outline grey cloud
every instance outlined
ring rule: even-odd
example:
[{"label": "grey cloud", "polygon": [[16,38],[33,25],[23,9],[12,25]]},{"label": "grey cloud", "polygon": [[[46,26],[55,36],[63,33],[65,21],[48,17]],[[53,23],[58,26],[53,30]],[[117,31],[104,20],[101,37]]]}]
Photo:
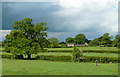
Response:
[{"label": "grey cloud", "polygon": [[[56,37],[63,41],[66,38],[70,36],[73,37],[77,34],[80,33],[86,34],[87,38],[92,39],[100,36],[104,34],[102,33],[108,32],[115,35],[117,32],[118,31],[114,29],[112,32],[112,29],[117,26],[117,7],[113,4],[108,2],[105,7],[97,6],[97,4],[94,4],[86,2],[83,7],[77,8],[68,8],[62,7],[59,3],[49,2],[3,2],[2,7],[2,16],[3,20],[2,29],[4,30],[8,30],[12,29],[11,25],[12,25],[14,21],[16,21],[29,17],[33,19],[33,23],[35,24],[42,21],[45,22],[47,22],[49,28],[48,32],[50,32],[47,34],[50,34],[49,37]],[[54,34],[51,34],[52,33]]]}]

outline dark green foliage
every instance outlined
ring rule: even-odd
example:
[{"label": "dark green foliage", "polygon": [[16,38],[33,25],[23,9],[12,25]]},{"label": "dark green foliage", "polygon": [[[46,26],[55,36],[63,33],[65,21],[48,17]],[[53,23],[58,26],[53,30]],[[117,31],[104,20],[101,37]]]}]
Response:
[{"label": "dark green foliage", "polygon": [[85,39],[86,39],[84,34],[79,34],[75,36],[74,41],[76,44],[84,44],[85,43]]},{"label": "dark green foliage", "polygon": [[40,51],[42,52],[48,52],[48,49],[44,49],[42,50]]},{"label": "dark green foliage", "polygon": [[99,44],[100,40],[97,38],[96,38],[90,42],[89,45],[92,46],[99,46]]},{"label": "dark green foliage", "polygon": [[65,44],[61,44],[61,48],[66,48],[67,46]]},{"label": "dark green foliage", "polygon": [[65,44],[65,42],[61,42],[58,44]]},{"label": "dark green foliage", "polygon": [[91,40],[85,39],[85,42],[89,44]]},{"label": "dark green foliage", "polygon": [[105,33],[102,37],[101,41],[102,40],[103,41],[101,43],[105,46],[109,46],[107,45],[112,43],[112,41],[110,40],[112,37],[113,36],[109,36],[109,33]]},{"label": "dark green foliage", "polygon": [[120,52],[116,50],[117,51],[113,50],[83,50],[84,54],[86,52],[99,53],[118,53],[116,54],[120,53]]},{"label": "dark green foliage", "polygon": [[23,59],[24,58],[23,55],[15,55],[14,58],[17,59]]},{"label": "dark green foliage", "polygon": [[73,52],[73,50],[69,49],[71,50],[48,50],[48,52]]},{"label": "dark green foliage", "polygon": [[[120,53],[120,52],[119,52],[116,50],[83,50],[82,49],[83,53],[89,52],[88,53],[90,52],[95,53]],[[74,51],[70,49],[68,50],[48,50],[48,52],[72,52]]]},{"label": "dark green foliage", "polygon": [[63,61],[68,62],[72,61],[72,56],[61,56],[49,55],[42,55],[35,57],[40,60],[44,60],[57,61]]},{"label": "dark green foliage", "polygon": [[74,43],[74,41],[72,37],[68,37],[66,40],[66,43]]},{"label": "dark green foliage", "polygon": [[27,18],[23,19],[24,20],[13,22],[15,23],[11,26],[15,29],[11,31],[9,35],[8,33],[5,38],[6,38],[5,41],[5,51],[12,53],[14,55],[28,55],[28,58],[30,58],[31,54],[36,54],[42,50],[43,50],[44,47],[48,47],[49,43],[50,42],[46,39],[47,35],[47,32],[45,31],[49,28],[46,26],[47,24],[43,22],[39,23],[35,24],[37,25],[32,24],[32,19],[28,18]]},{"label": "dark green foliage", "polygon": [[15,56],[8,54],[2,54],[2,56],[1,54],[2,58],[11,59]]},{"label": "dark green foliage", "polygon": [[119,60],[118,57],[108,57],[96,56],[84,56],[83,62],[96,62],[97,59],[97,62],[102,63],[111,63],[109,62],[115,63],[119,63],[120,62],[120,58]]},{"label": "dark green foliage", "polygon": [[76,61],[80,61],[80,59],[83,59],[82,52],[82,50],[81,50],[76,47],[74,47],[73,54],[73,60]]},{"label": "dark green foliage", "polygon": [[56,38],[50,38],[49,40],[53,48],[55,48],[59,47],[59,40]]},{"label": "dark green foliage", "polygon": [[120,36],[118,35],[116,35],[116,36],[112,43],[113,45],[114,46],[120,48]]},{"label": "dark green foliage", "polygon": [[[84,56],[84,58],[78,59],[77,62],[96,62],[97,59],[98,63],[111,63],[109,62],[114,63],[120,63],[120,58],[116,57],[110,57],[96,56]],[[49,55],[39,55],[41,56],[36,56],[35,60],[36,59],[40,60],[44,60],[57,61],[62,61],[69,62],[73,61],[73,57],[71,56],[63,56]],[[4,54],[3,53],[2,58],[11,59],[16,58],[12,55],[8,54]],[[18,57],[17,59],[19,59]]]}]

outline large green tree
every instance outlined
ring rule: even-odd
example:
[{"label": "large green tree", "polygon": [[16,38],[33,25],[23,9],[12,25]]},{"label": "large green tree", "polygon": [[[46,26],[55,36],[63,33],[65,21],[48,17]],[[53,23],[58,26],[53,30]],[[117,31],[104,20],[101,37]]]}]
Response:
[{"label": "large green tree", "polygon": [[74,41],[72,37],[68,37],[66,40],[66,43],[74,43]]},{"label": "large green tree", "polygon": [[120,36],[118,35],[116,35],[115,38],[112,43],[114,45],[112,46],[119,47],[120,43]]},{"label": "large green tree", "polygon": [[5,41],[5,47],[6,51],[8,51],[14,55],[28,55],[28,59],[32,58],[31,57],[31,54],[36,54],[42,50],[43,50],[44,47],[49,45],[49,43],[47,39],[46,40],[47,34],[46,30],[49,28],[46,26],[47,24],[43,22],[39,23],[38,22],[35,26],[32,22],[32,19],[30,18],[25,18],[25,19],[18,21],[14,22],[14,24],[12,26],[14,30],[11,31],[9,35],[8,33],[5,38],[6,38]]},{"label": "large green tree", "polygon": [[101,43],[106,46],[107,46],[113,42],[111,40],[112,36],[109,36],[109,33],[105,33],[102,37],[102,42]]},{"label": "large green tree", "polygon": [[59,46],[59,40],[56,38],[52,38],[48,39],[50,42],[52,46],[53,48],[54,46],[54,48]]},{"label": "large green tree", "polygon": [[84,34],[79,34],[75,36],[74,40],[76,44],[84,44],[85,43],[85,39],[86,39]]},{"label": "large green tree", "polygon": [[92,46],[98,46],[100,41],[98,38],[94,38],[96,39],[90,41],[89,45]]}]

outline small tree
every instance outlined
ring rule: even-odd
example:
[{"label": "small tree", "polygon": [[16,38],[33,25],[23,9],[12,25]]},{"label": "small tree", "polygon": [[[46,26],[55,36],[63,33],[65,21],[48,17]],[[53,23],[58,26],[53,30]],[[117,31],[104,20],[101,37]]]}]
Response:
[{"label": "small tree", "polygon": [[120,43],[119,45],[120,41],[120,36],[118,35],[116,35],[114,40],[112,42],[113,46],[118,47],[119,47]]},{"label": "small tree", "polygon": [[75,36],[74,41],[76,44],[84,44],[85,43],[85,39],[86,39],[84,34],[79,34]]},{"label": "small tree", "polygon": [[23,20],[14,22],[14,24],[12,26],[14,30],[11,31],[9,35],[8,33],[5,38],[6,38],[5,43],[5,47],[6,51],[8,51],[14,55],[28,55],[28,59],[32,58],[31,57],[31,54],[36,54],[42,50],[43,50],[44,47],[48,45],[48,40],[46,39],[47,35],[46,29],[47,31],[48,27],[46,26],[47,24],[43,22],[39,23],[35,24],[37,25],[32,24],[32,19],[30,18],[26,18],[24,19]]},{"label": "small tree", "polygon": [[100,41],[98,38],[96,38],[90,42],[89,45],[92,46],[98,46]]},{"label": "small tree", "polygon": [[110,34],[109,33],[105,33],[102,37],[102,42],[101,43],[106,46],[107,46],[113,41],[109,40],[113,37],[108,35]]},{"label": "small tree", "polygon": [[50,38],[49,40],[50,42],[54,48],[59,46],[59,40],[56,38]]},{"label": "small tree", "polygon": [[74,43],[74,41],[72,37],[68,37],[66,40],[66,43]]},{"label": "small tree", "polygon": [[73,60],[76,61],[81,61],[79,60],[83,59],[82,50],[81,50],[76,47],[74,47],[73,54]]}]

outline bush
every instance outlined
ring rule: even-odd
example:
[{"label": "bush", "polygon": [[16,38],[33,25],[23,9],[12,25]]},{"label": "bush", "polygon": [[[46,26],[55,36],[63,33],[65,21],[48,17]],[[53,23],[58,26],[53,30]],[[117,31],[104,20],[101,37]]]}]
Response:
[{"label": "bush", "polygon": [[40,60],[44,60],[57,61],[63,61],[68,62],[72,61],[72,56],[61,56],[49,55],[40,55],[36,57],[36,58]]},{"label": "bush", "polygon": [[[96,62],[96,59],[98,63],[111,63],[109,62],[114,63],[120,63],[120,58],[116,57],[110,57],[96,56],[83,56],[83,58],[81,58],[77,59],[77,62]],[[71,56],[63,56],[49,55],[39,55],[35,57],[37,58],[35,59],[41,60],[45,60],[56,61],[60,61],[69,62],[73,61],[73,57]],[[10,59],[15,58],[13,55],[7,54],[2,54],[2,58]],[[19,57],[20,59],[20,56]]]},{"label": "bush", "polygon": [[42,52],[48,52],[48,49],[44,49],[42,50],[40,51]]},{"label": "bush", "polygon": [[2,54],[2,58],[10,59],[14,59],[12,58],[17,59],[23,59],[23,55],[14,55],[16,56],[9,54]]},{"label": "bush", "polygon": [[116,54],[120,53],[119,51],[111,50],[83,50],[83,52],[87,52],[100,53],[118,53]]},{"label": "bush", "polygon": [[[83,50],[82,49],[83,53],[89,52],[96,53],[116,53],[116,54],[120,53],[119,51],[115,50]],[[73,52],[73,50],[72,49],[66,50],[49,50],[48,48],[48,52]]]},{"label": "bush", "polygon": [[73,60],[76,61],[80,61],[78,60],[82,59],[82,50],[81,50],[76,47],[75,46],[73,53]]},{"label": "bush", "polygon": [[23,55],[15,55],[14,58],[17,59],[23,59],[24,58]]},{"label": "bush", "polygon": [[73,52],[73,50],[48,50],[48,52]]},{"label": "bush", "polygon": [[10,55],[6,54],[2,54],[2,58],[10,59],[13,58],[13,55],[8,54]]},{"label": "bush", "polygon": [[93,56],[84,56],[83,62],[96,62],[97,59],[97,62],[102,63],[111,63],[109,62],[115,63],[119,63],[120,61],[120,59],[117,57],[105,57]]}]

